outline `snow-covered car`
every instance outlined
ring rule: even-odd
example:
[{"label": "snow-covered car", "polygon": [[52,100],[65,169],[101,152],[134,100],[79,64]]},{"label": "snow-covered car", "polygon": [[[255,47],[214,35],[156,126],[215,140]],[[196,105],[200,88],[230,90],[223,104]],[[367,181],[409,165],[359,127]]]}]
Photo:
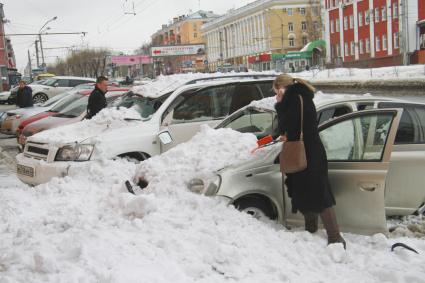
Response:
[{"label": "snow-covered car", "polygon": [[[161,153],[179,144],[187,141],[200,130],[201,125],[215,126],[227,116],[254,100],[259,100],[273,95],[271,91],[274,75],[267,78],[258,79],[246,78],[233,78],[205,80],[201,78],[199,83],[189,82],[170,92],[169,82],[160,86],[146,86],[148,90],[159,89],[168,91],[150,92],[142,94],[131,91],[120,99],[116,107],[132,108],[126,112],[129,116],[118,114],[114,111],[106,109],[98,114],[101,118],[85,121],[36,134],[28,139],[23,154],[17,155],[17,175],[23,182],[34,185],[49,181],[53,177],[66,176],[71,167],[77,166],[83,161],[93,161],[107,158],[126,157],[138,160],[142,160]],[[161,142],[162,131],[170,132],[173,137],[171,142],[166,144]]]},{"label": "snow-covered car", "polygon": [[9,100],[11,93],[10,91],[2,91],[4,92],[0,92],[0,104],[8,104],[10,100]]},{"label": "snow-covered car", "polygon": [[[425,104],[371,97],[336,99],[330,103],[324,98],[316,102],[320,124],[320,136],[324,144],[328,158],[330,182],[337,201],[336,208],[339,222],[345,230],[365,234],[381,232],[387,232],[385,217],[393,215],[408,215],[417,211],[422,214],[425,210],[425,177],[423,173],[425,169]],[[265,217],[293,225],[300,225],[303,220],[300,215],[291,213],[290,202],[285,189],[282,190],[282,176],[280,172],[279,155],[282,146],[280,142],[273,142],[257,150],[250,161],[243,164],[237,164],[219,170],[214,180],[193,179],[188,186],[192,191],[225,197],[239,209],[259,218]],[[238,131],[255,134],[259,139],[270,135],[275,138],[279,136],[276,113],[271,103],[248,106],[225,119],[217,128],[228,128]],[[341,107],[348,107],[343,112]]]},{"label": "snow-covered car", "polygon": [[80,77],[66,76],[56,76],[43,81],[43,84],[30,84],[31,90],[32,88],[33,99],[35,103],[42,103],[55,96],[61,93],[71,89],[79,85],[89,83],[93,83],[96,81],[91,78]]},{"label": "snow-covered car", "polygon": [[19,125],[24,120],[30,117],[50,110],[67,96],[74,92],[70,91],[69,92],[65,92],[58,95],[52,98],[41,104],[37,104],[32,107],[23,108],[19,108],[12,110],[7,111],[6,114],[7,115],[0,128],[0,132],[6,134],[15,135]]}]

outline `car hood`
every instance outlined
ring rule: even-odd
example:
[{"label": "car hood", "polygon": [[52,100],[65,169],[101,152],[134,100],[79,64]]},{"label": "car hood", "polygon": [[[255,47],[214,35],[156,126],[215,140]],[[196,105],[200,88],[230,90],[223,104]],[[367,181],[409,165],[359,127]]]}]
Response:
[{"label": "car hood", "polygon": [[50,109],[47,107],[34,106],[36,107],[21,108],[13,110],[8,111],[8,113],[16,115],[21,115],[24,117],[28,117],[36,115],[42,112],[48,111]]},{"label": "car hood", "polygon": [[219,174],[223,174],[227,173],[238,172],[248,171],[256,168],[273,165],[281,151],[282,147],[282,143],[280,142],[278,143],[270,144],[258,149],[252,153],[252,158],[245,162],[231,165],[227,167],[223,168],[218,171]]},{"label": "car hood", "polygon": [[[104,110],[90,120],[83,120],[70,124],[52,129],[37,134],[31,137],[29,141],[62,145],[77,142],[83,142],[92,144],[107,143],[115,140],[130,139],[131,136],[150,135],[158,133],[158,126],[150,122],[142,122],[138,113],[131,109],[119,110],[112,108],[104,109]],[[51,120],[58,117],[48,117],[33,124],[39,124],[46,120]],[[135,112],[132,116],[124,115],[129,112]],[[28,127],[33,126],[31,123]],[[48,123],[53,123],[48,121]]]}]

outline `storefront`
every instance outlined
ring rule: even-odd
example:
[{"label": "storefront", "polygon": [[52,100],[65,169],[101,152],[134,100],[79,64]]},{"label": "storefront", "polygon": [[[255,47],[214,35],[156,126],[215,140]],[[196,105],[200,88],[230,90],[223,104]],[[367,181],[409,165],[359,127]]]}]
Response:
[{"label": "storefront", "polygon": [[248,62],[249,64],[248,68],[253,70],[256,71],[268,71],[272,69],[272,54],[270,54],[264,53],[266,54],[261,54],[253,56],[249,56],[248,58]]}]

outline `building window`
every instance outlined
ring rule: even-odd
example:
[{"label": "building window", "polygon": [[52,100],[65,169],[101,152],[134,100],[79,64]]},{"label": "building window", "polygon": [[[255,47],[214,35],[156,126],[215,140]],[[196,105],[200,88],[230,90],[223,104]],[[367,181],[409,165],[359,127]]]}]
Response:
[{"label": "building window", "polygon": [[344,48],[345,56],[349,56],[349,49],[348,44],[346,41],[344,44]]},{"label": "building window", "polygon": [[371,11],[367,10],[365,12],[365,25],[369,25],[370,19],[370,12]]},{"label": "building window", "polygon": [[364,54],[364,42],[365,41],[361,40],[359,42],[359,52],[360,54]]},{"label": "building window", "polygon": [[384,35],[382,37],[382,50],[387,50],[387,37],[388,36]]},{"label": "building window", "polygon": [[396,2],[397,3],[393,3],[392,9],[393,13],[393,17],[394,19],[398,18],[398,3]]},{"label": "building window", "polygon": [[289,22],[291,23],[288,23],[288,29],[291,33],[294,29],[293,23]]},{"label": "building window", "polygon": [[363,26],[363,14],[364,13],[360,12],[358,14],[358,22],[360,23],[358,23],[360,27]]},{"label": "building window", "polygon": [[336,47],[337,57],[341,57],[341,49],[339,44],[337,44]]},{"label": "building window", "polygon": [[382,21],[386,21],[387,15],[387,11],[386,6],[383,6],[381,12],[382,10]]},{"label": "building window", "polygon": [[317,21],[314,21],[313,25],[315,30],[318,30],[319,29],[319,25]]},{"label": "building window", "polygon": [[335,28],[336,32],[340,32],[340,23],[339,19],[336,19],[335,24]]},{"label": "building window", "polygon": [[308,40],[307,36],[303,36],[302,38],[302,42],[303,46],[307,45],[308,41]]},{"label": "building window", "polygon": [[300,8],[300,10],[299,10],[301,15],[305,15],[306,11],[305,8]]},{"label": "building window", "polygon": [[333,33],[334,33],[335,29],[334,30],[335,27],[334,22],[335,21],[331,20],[330,25],[330,32]]},{"label": "building window", "polygon": [[353,29],[354,27],[354,16],[352,15],[350,15],[349,21],[350,25],[350,29]]},{"label": "building window", "polygon": [[346,15],[344,18],[344,30],[347,30],[348,28],[348,19]]},{"label": "building window", "polygon": [[294,47],[295,45],[295,41],[294,37],[290,37],[289,40],[289,45],[290,47]]},{"label": "building window", "polygon": [[376,51],[380,51],[381,49],[381,41],[380,36],[376,36],[375,43],[376,44],[375,49]]},{"label": "building window", "polygon": [[350,52],[352,56],[355,55],[355,45],[354,41],[351,41],[350,48],[351,46],[350,51],[352,52]]},{"label": "building window", "polygon": [[375,8],[374,13],[375,22],[379,22],[380,20],[380,10],[379,8]]},{"label": "building window", "polygon": [[366,53],[370,53],[370,39],[368,38],[366,38],[365,43]]},{"label": "building window", "polygon": [[318,6],[314,6],[313,8],[312,6],[312,12],[313,16],[318,16],[319,15],[319,11]]},{"label": "building window", "polygon": [[307,29],[307,23],[303,21],[302,24],[302,31],[306,31]]},{"label": "building window", "polygon": [[394,49],[398,49],[399,47],[399,35],[397,31],[396,34],[395,32],[393,36],[394,38]]},{"label": "building window", "polygon": [[287,11],[288,16],[292,16],[293,14],[293,9],[292,8],[288,8]]}]

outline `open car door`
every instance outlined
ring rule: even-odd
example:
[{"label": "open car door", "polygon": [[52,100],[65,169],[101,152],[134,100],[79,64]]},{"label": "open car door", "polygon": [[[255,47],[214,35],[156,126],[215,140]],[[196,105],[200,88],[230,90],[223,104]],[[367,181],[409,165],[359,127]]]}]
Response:
[{"label": "open car door", "polygon": [[[336,212],[338,223],[342,231],[368,235],[378,233],[388,233],[385,211],[385,182],[389,167],[389,163],[393,145],[403,109],[379,109],[377,110],[369,110],[351,113],[337,118],[323,124],[319,129],[321,138],[327,154],[329,171],[329,178],[332,190],[336,200]],[[288,223],[300,222],[300,216],[292,214],[289,209],[286,209]],[[286,203],[291,203],[285,192]]]}]

